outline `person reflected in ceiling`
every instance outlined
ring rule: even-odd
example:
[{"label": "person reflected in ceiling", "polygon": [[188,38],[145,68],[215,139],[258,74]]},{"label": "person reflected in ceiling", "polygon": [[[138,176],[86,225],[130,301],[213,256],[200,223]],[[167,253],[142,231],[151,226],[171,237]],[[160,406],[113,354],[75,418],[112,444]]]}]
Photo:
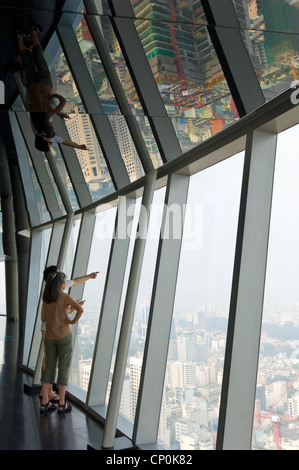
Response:
[{"label": "person reflected in ceiling", "polygon": [[[35,147],[39,150],[45,152],[49,151],[51,145],[57,143],[62,144],[83,150],[88,150],[86,145],[76,143],[58,136],[55,133],[52,121],[53,116],[58,115],[62,120],[66,120],[70,118],[63,110],[66,103],[65,97],[53,92],[53,85],[51,75],[45,59],[39,37],[42,33],[42,27],[35,25],[31,27],[32,41],[32,47],[27,46],[24,41],[25,33],[21,30],[16,31],[18,43],[18,59],[20,63],[22,81],[26,88],[26,107],[30,114],[30,118],[35,130]],[[58,105],[55,104],[57,99]]]}]

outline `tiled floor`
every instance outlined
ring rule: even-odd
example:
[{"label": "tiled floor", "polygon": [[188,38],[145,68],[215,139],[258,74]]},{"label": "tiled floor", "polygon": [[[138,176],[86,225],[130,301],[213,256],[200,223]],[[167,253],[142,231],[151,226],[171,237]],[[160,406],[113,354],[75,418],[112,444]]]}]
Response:
[{"label": "tiled floor", "polygon": [[17,361],[19,342],[17,328],[14,324],[10,324],[6,327],[6,317],[0,317],[0,450],[86,450],[89,443],[102,442],[103,427],[93,418],[85,414],[84,410],[73,404],[73,410],[69,413],[58,415],[57,411],[40,415],[39,403],[39,394],[30,394],[24,393],[24,383],[28,383],[28,375],[20,369]]}]

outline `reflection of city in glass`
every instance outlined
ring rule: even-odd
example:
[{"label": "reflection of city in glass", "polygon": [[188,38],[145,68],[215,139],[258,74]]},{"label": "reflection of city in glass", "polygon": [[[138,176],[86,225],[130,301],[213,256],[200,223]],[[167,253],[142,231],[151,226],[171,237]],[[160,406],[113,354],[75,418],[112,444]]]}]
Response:
[{"label": "reflection of city in glass", "polygon": [[281,93],[290,87],[292,82],[297,79],[299,67],[299,45],[298,34],[299,2],[291,0],[232,0],[234,4],[241,28],[241,33],[266,100],[268,101]]},{"label": "reflection of city in glass", "polygon": [[[81,167],[84,178],[88,186],[92,199],[97,200],[111,193],[114,189],[108,168],[104,158],[90,118],[86,112],[82,103],[72,75],[66,62],[64,54],[61,52],[60,57],[54,68],[57,92],[67,99],[65,110],[70,115],[70,119],[66,121],[66,126],[71,140],[79,144],[85,144],[89,151],[75,149],[76,154]],[[66,181],[69,187],[68,191],[71,199],[72,205],[76,204],[69,178],[64,168],[65,175],[61,178]]]},{"label": "reflection of city in glass", "polygon": [[138,19],[135,24],[167,112],[172,121],[182,149],[186,151],[220,131],[238,119],[238,114],[229,90],[205,24],[206,20],[200,1],[157,0],[153,2],[148,0],[132,0],[135,14]]},{"label": "reflection of city in glass", "polygon": [[[200,2],[181,2],[162,0],[155,2],[134,0],[132,3],[136,17],[135,25],[167,113],[171,119],[182,150],[187,151],[231,124],[239,117],[229,90],[206,27],[204,14]],[[121,113],[104,68],[83,15],[74,28],[81,51],[98,95],[103,111],[109,118],[111,126],[125,164],[130,180],[133,181],[143,176],[144,172],[125,118]],[[110,57],[129,104],[132,114],[136,119],[150,157],[155,168],[162,164],[160,155],[150,123],[144,111],[108,16],[101,16],[99,20],[103,37],[109,48]],[[55,67],[55,73],[57,77],[57,90],[68,99],[67,112],[76,113],[76,123],[66,122],[72,140],[80,139],[80,143],[87,143],[87,134],[96,143],[94,131],[82,129],[84,109],[76,86],[62,53]],[[86,179],[94,200],[105,194],[105,187],[101,187],[103,180],[108,182],[108,191],[112,190],[109,174],[99,144],[95,143],[93,150],[94,161],[82,151],[76,150]],[[97,194],[90,185],[93,181],[100,182],[100,189]]]}]

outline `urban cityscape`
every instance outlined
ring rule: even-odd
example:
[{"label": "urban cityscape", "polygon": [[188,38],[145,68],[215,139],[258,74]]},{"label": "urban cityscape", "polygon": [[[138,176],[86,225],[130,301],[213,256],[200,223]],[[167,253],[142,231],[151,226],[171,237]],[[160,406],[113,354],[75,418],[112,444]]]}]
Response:
[{"label": "urban cityscape", "polygon": [[[160,418],[158,442],[166,448],[188,450],[215,450],[221,391],[223,368],[225,353],[228,305],[216,304],[178,307],[174,311],[174,317],[169,346],[168,359]],[[252,441],[252,450],[299,450],[299,336],[299,302],[274,304],[265,307],[261,341],[256,393],[256,402]],[[136,313],[121,401],[120,413],[133,423],[137,401],[148,315],[149,305],[144,305],[142,309]],[[76,355],[73,360],[73,370],[80,388],[87,390],[88,386],[99,313],[90,311],[87,307],[80,322]],[[111,380],[114,364],[115,354],[111,366]],[[109,394],[111,384],[110,380],[107,392]]]}]

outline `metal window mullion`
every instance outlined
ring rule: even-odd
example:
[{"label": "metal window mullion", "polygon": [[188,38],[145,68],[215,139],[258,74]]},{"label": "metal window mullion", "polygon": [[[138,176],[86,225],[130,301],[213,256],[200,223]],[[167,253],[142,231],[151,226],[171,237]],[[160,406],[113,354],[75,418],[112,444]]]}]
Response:
[{"label": "metal window mullion", "polygon": [[137,199],[129,197],[120,197],[118,207],[115,224],[115,236],[112,242],[101,309],[99,324],[97,335],[87,398],[88,406],[105,405],[105,401],[110,372],[113,351],[122,293],[131,235],[128,228],[132,228],[132,223],[134,216],[134,207]]},{"label": "metal window mullion", "polygon": [[248,53],[240,32],[240,26],[233,4],[231,0],[202,0],[202,4],[208,23],[207,27],[220,63],[233,97],[240,116],[247,114],[265,104],[265,99]]},{"label": "metal window mullion", "polygon": [[257,130],[249,133],[245,157],[244,172],[241,196],[239,220],[228,327],[224,369],[217,441],[217,449],[230,450],[250,450],[253,423],[260,337],[267,255],[275,161],[277,135]]},{"label": "metal window mullion", "polygon": [[64,26],[60,24],[57,29],[64,52],[86,110],[92,120],[96,134],[100,144],[116,188],[121,188],[130,183],[125,166],[108,118],[104,113],[82,54],[74,31],[71,26]]},{"label": "metal window mullion", "polygon": [[139,218],[139,236],[135,242],[131,265],[121,327],[116,357],[105,425],[102,446],[104,448],[109,448],[113,447],[116,431],[123,384],[127,362],[130,340],[134,317],[137,297],[139,284],[148,229],[149,220],[156,181],[157,171],[152,171],[146,177]]},{"label": "metal window mullion", "polygon": [[134,24],[132,6],[130,0],[111,0],[110,5],[116,16],[111,19],[112,24],[120,45],[140,100],[151,124],[152,129],[155,136],[158,148],[164,161],[170,160],[183,154],[171,120],[168,116],[154,78],[147,58],[138,34]]},{"label": "metal window mullion", "polygon": [[174,218],[174,230],[180,230],[181,236],[175,236],[169,231],[169,238],[166,231],[162,232],[160,239],[150,311],[140,384],[133,434],[133,440],[137,445],[156,443],[160,417],[160,409],[162,401],[168,352],[169,339],[171,328],[175,294],[181,248],[185,206],[187,202],[189,183],[189,176],[174,174],[169,177],[165,201],[162,228],[168,228],[169,216],[172,207],[179,209],[180,219]]},{"label": "metal window mullion", "polygon": [[114,65],[112,61],[104,39],[101,32],[101,22],[99,16],[89,15],[85,15],[85,19],[93,39],[96,48],[100,57],[116,99],[120,109],[126,121],[134,143],[144,169],[146,173],[153,170],[154,168],[135,116],[133,116],[122,86],[119,79]]},{"label": "metal window mullion", "polygon": [[55,192],[44,162],[45,161],[41,158],[41,154],[34,146],[34,136],[29,120],[27,113],[23,112],[16,112],[17,119],[33,164],[34,166],[36,175],[43,193],[44,198],[48,209],[51,215],[54,219],[62,216],[61,210],[59,206]]}]

